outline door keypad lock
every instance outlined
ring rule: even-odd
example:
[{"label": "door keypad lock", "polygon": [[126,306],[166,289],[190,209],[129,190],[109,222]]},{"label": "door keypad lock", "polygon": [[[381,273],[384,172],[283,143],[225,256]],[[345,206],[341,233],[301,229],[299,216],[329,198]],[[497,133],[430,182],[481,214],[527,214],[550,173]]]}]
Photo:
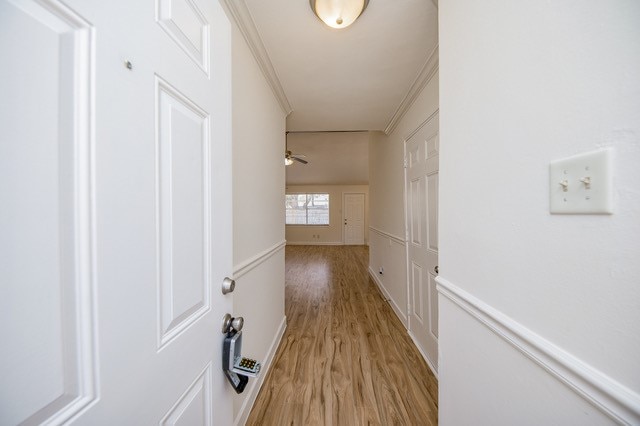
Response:
[{"label": "door keypad lock", "polygon": [[234,366],[233,371],[238,372],[240,371],[246,374],[254,377],[258,375],[258,374],[262,365],[255,360],[249,358],[241,357],[237,357],[234,362]]},{"label": "door keypad lock", "polygon": [[223,346],[223,351],[222,368],[227,378],[235,390],[238,394],[243,392],[247,384],[250,377],[258,377],[261,368],[261,364],[255,360],[241,355],[242,338],[242,329],[244,321],[241,317],[233,318],[227,313],[223,319],[223,328],[222,330],[225,335]]}]

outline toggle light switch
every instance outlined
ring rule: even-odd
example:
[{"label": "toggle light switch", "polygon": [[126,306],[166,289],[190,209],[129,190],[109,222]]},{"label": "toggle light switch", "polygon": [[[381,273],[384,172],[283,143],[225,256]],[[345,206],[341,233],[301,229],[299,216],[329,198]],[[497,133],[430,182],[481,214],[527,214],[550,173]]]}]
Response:
[{"label": "toggle light switch", "polygon": [[612,202],[611,149],[605,149],[574,156],[550,163],[549,172],[550,212],[557,214],[613,214]]}]

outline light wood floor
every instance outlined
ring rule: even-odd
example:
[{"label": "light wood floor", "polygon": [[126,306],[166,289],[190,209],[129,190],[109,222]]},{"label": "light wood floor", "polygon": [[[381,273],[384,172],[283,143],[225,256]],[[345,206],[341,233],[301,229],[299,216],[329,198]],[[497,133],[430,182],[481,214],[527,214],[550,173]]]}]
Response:
[{"label": "light wood floor", "polygon": [[248,419],[247,425],[437,425],[437,381],[416,349],[406,331],[367,273],[368,248],[364,246],[287,246],[286,251],[286,304],[287,328],[276,354],[272,365]]}]

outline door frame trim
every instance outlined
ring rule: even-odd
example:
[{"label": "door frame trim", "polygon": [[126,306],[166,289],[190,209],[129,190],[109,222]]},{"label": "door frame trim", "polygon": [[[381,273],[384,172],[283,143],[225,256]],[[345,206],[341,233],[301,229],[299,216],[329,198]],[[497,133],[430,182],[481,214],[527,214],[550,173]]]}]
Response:
[{"label": "door frame trim", "polygon": [[365,233],[367,229],[367,224],[366,193],[364,192],[355,192],[347,191],[342,193],[342,219],[341,223],[342,233],[342,244],[346,246],[346,238],[344,221],[346,220],[346,216],[345,201],[346,195],[353,194],[363,194],[363,208],[364,212],[363,225],[363,245],[368,245],[368,240]]}]

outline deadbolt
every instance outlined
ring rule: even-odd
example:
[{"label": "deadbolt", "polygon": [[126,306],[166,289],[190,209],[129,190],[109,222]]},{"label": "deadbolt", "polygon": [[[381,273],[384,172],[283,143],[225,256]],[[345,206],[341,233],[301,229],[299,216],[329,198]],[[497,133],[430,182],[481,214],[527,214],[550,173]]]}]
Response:
[{"label": "deadbolt", "polygon": [[225,277],[222,284],[222,295],[227,294],[234,291],[235,287],[235,281],[229,278],[230,277]]}]

